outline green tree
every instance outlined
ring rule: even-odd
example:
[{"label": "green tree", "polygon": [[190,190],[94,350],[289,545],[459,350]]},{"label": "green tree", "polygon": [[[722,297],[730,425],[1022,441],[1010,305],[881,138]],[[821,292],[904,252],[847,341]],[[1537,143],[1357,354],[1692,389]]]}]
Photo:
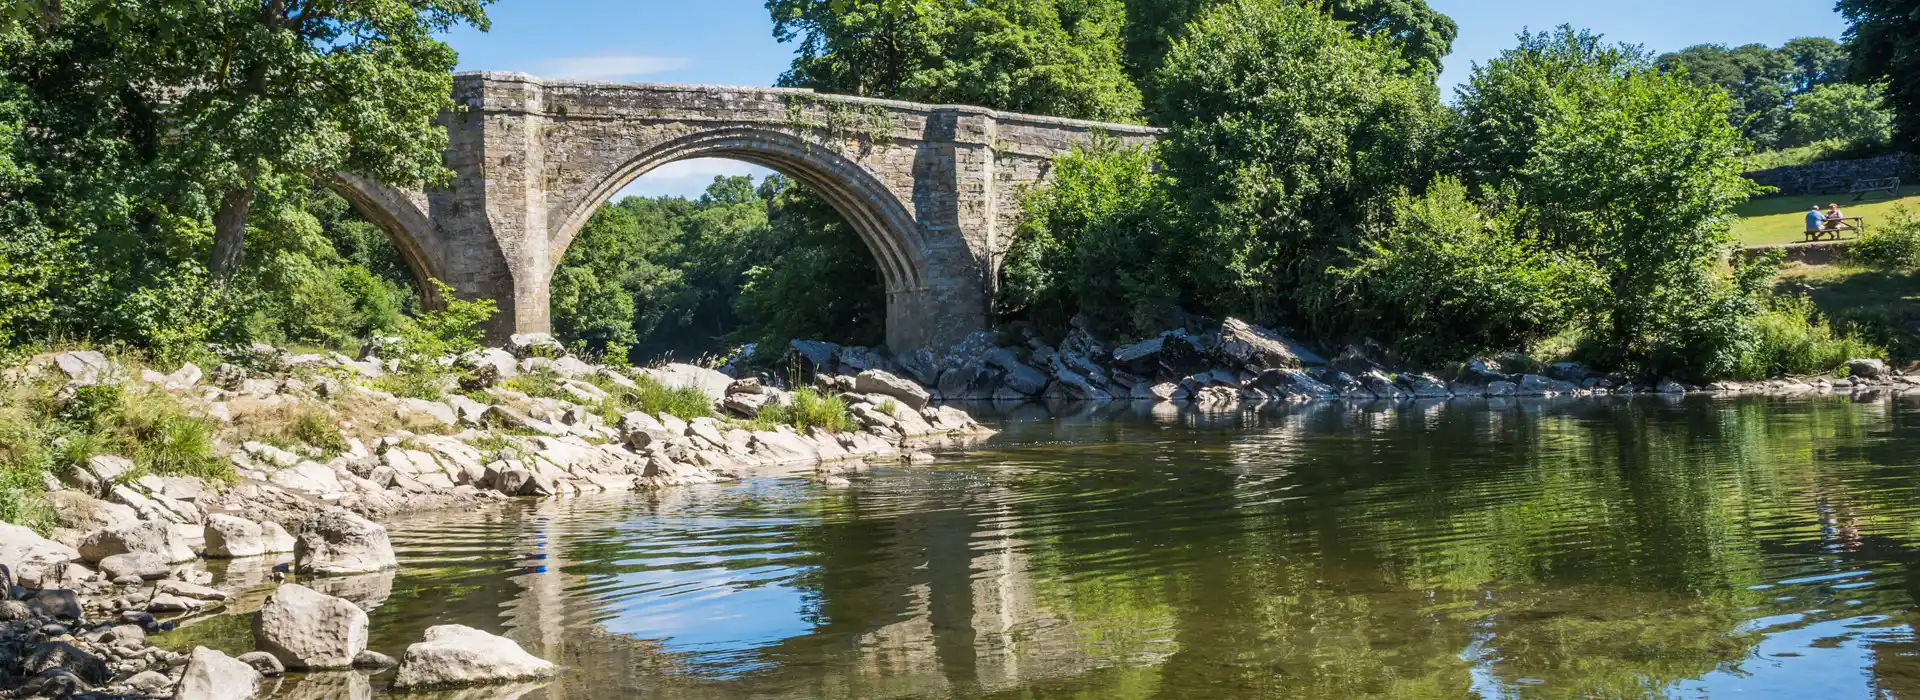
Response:
[{"label": "green tree", "polygon": [[793,339],[827,339],[844,344],[879,345],[885,341],[886,292],[872,253],[848,222],[818,195],[785,177],[771,177],[759,190],[767,196],[771,240],[789,242],[786,251],[748,269],[733,306],[741,326],[729,338],[734,342],[755,342],[776,348]]},{"label": "green tree", "polygon": [[211,0],[196,2],[162,2],[119,17],[114,34],[127,65],[138,65],[155,84],[171,86],[165,113],[173,157],[189,176],[213,183],[216,204],[210,270],[224,278],[241,264],[248,213],[267,180],[286,173],[319,178],[346,171],[399,186],[438,180],[446,135],[432,123],[441,111],[451,108],[451,75],[456,55],[438,36],[463,23],[486,29],[485,0],[372,0],[350,3],[282,0]]},{"label": "green tree", "polygon": [[938,103],[963,103],[1013,111],[1077,118],[1124,121],[1134,119],[1140,110],[1140,94],[1121,66],[1124,8],[1119,0],[767,0],[777,40],[798,43],[796,58],[780,84],[838,93]]},{"label": "green tree", "polygon": [[1164,178],[1155,172],[1157,161],[1155,151],[1123,148],[1115,144],[1093,144],[1056,160],[1049,182],[1026,196],[1021,226],[1003,264],[997,303],[1002,316],[1028,321],[1045,330],[1064,330],[1076,314],[1097,334],[1144,336],[1163,329],[1169,311],[1179,300],[1178,270],[1166,263],[1160,218],[1166,211]]},{"label": "green tree", "polygon": [[[1337,19],[1350,23],[1349,30],[1357,36],[1384,35],[1400,46],[1408,68],[1437,75],[1443,59],[1450,53],[1459,28],[1450,17],[1434,10],[1423,0],[1310,0],[1303,4],[1317,5]],[[1149,86],[1151,74],[1164,62],[1166,54],[1192,21],[1223,0],[1126,0],[1127,23],[1123,33],[1127,64],[1136,80],[1144,86]]]},{"label": "green tree", "polygon": [[1648,59],[1645,53],[1635,48],[1604,42],[1599,35],[1562,26],[1548,32],[1522,32],[1518,45],[1483,64],[1476,64],[1469,81],[1457,89],[1456,110],[1459,116],[1453,166],[1467,177],[1470,184],[1493,190],[1510,181],[1535,153],[1543,127],[1557,118],[1567,103],[1598,92],[1601,86],[1619,78]]},{"label": "green tree", "polygon": [[1162,145],[1166,169],[1186,217],[1173,249],[1181,251],[1198,302],[1210,313],[1238,313],[1269,321],[1297,318],[1329,324],[1324,270],[1351,246],[1361,225],[1382,210],[1379,205],[1401,189],[1426,184],[1445,119],[1432,80],[1410,74],[1398,49],[1383,36],[1354,37],[1344,24],[1315,9],[1280,0],[1239,0],[1215,7],[1188,28],[1158,75],[1157,119],[1172,128]]},{"label": "green tree", "polygon": [[1896,114],[1897,145],[1907,150],[1920,150],[1920,10],[1912,0],[1839,0],[1837,9],[1852,23],[1845,36],[1852,50],[1851,77],[1860,82],[1884,84],[1887,104]]},{"label": "green tree", "polygon": [[1843,83],[1820,86],[1798,97],[1790,117],[1785,145],[1795,146],[1833,140],[1849,150],[1870,151],[1885,148],[1891,141],[1893,134],[1893,115],[1885,107],[1882,93],[1875,87]]},{"label": "green tree", "polygon": [[1796,146],[1792,131],[1799,100],[1817,89],[1845,82],[1850,63],[1845,46],[1827,37],[1796,38],[1775,49],[1757,43],[1731,48],[1722,45],[1702,44],[1660,56],[1656,62],[1664,72],[1682,71],[1695,84],[1717,86],[1732,95],[1731,119],[1763,150]]},{"label": "green tree", "polygon": [[1757,310],[1749,301],[1758,284],[1744,272],[1730,280],[1716,269],[1732,242],[1733,207],[1758,192],[1758,187],[1740,175],[1746,141],[1728,119],[1731,99],[1722,91],[1685,82],[1643,63],[1575,92],[1560,92],[1535,138],[1535,155],[1518,174],[1533,223],[1550,243],[1578,253],[1600,266],[1606,278],[1606,295],[1599,308],[1608,322],[1597,335],[1607,365],[1638,364],[1651,371],[1685,372],[1695,377],[1725,376],[1734,370],[1752,338],[1744,324]]},{"label": "green tree", "polygon": [[1488,212],[1469,198],[1466,186],[1453,179],[1441,179],[1421,197],[1402,196],[1393,203],[1393,220],[1364,238],[1354,264],[1339,271],[1343,294],[1361,327],[1376,337],[1396,339],[1401,352],[1417,361],[1440,362],[1521,348],[1568,328],[1583,315],[1603,280],[1593,265],[1570,252],[1548,246],[1528,234],[1514,212]]}]

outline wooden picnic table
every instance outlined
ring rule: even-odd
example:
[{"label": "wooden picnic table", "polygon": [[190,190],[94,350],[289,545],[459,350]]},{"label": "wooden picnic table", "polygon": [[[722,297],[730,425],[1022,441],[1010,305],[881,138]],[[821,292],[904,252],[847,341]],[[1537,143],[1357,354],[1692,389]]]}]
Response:
[{"label": "wooden picnic table", "polygon": [[1822,228],[1805,231],[1805,241],[1840,240],[1842,232],[1851,232],[1857,234],[1865,229],[1865,218],[1855,216],[1836,219],[1827,219]]}]

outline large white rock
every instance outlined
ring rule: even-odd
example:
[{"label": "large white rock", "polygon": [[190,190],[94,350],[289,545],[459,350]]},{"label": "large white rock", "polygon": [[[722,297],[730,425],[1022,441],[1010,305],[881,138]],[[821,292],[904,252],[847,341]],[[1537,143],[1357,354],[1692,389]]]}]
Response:
[{"label": "large white rock", "polygon": [[397,689],[455,687],[526,680],[550,677],[558,670],[552,663],[529,654],[511,640],[462,625],[443,625],[427,629],[425,641],[411,645],[406,650],[393,685]]},{"label": "large white rock", "polygon": [[883,370],[871,369],[862,372],[855,377],[855,391],[862,393],[882,395],[897,401],[913,411],[917,411],[926,405],[930,399],[929,392],[914,381],[896,376]]},{"label": "large white rock", "polygon": [[308,521],[295,543],[295,570],[301,574],[340,575],[373,572],[397,567],[397,561],[385,528],[347,510],[335,507],[322,512]]},{"label": "large white rock", "polygon": [[41,537],[31,529],[0,521],[0,566],[5,566],[17,580],[39,580],[66,562],[82,558],[80,553],[73,548]]},{"label": "large white rock", "polygon": [[266,553],[291,553],[295,551],[297,543],[294,537],[282,526],[278,523],[270,521],[260,523],[263,535]]},{"label": "large white rock", "polygon": [[205,525],[205,555],[209,558],[239,558],[263,555],[268,551],[265,531],[259,524],[234,516],[218,514],[209,516]]},{"label": "large white rock", "polygon": [[671,389],[690,387],[698,388],[714,402],[722,401],[728,388],[734,379],[718,371],[687,364],[675,363],[658,368],[641,370],[642,374]]},{"label": "large white rock", "polygon": [[338,475],[331,467],[308,461],[270,473],[268,481],[283,488],[301,491],[317,496],[341,493],[347,489],[340,481]]},{"label": "large white rock", "polygon": [[194,560],[195,556],[190,547],[165,522],[147,521],[136,524],[102,530],[88,534],[81,542],[78,548],[79,554],[89,562],[98,562],[110,556],[134,552],[148,552],[161,556],[168,564]]},{"label": "large white rock", "polygon": [[258,693],[263,676],[251,666],[218,651],[204,647],[196,647],[191,654],[182,678],[173,695],[174,700],[248,700]]},{"label": "large white rock", "polygon": [[360,607],[344,599],[326,595],[297,584],[284,584],[275,590],[262,604],[252,626],[258,648],[275,656],[289,669],[330,669],[351,667],[356,655],[366,649],[368,636],[368,617]]}]

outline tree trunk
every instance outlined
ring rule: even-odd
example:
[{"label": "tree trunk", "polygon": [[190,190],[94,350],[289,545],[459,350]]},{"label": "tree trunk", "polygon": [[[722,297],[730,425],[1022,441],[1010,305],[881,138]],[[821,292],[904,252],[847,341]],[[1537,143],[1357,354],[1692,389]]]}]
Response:
[{"label": "tree trunk", "polygon": [[242,262],[247,221],[254,194],[252,187],[253,178],[249,175],[243,185],[224,193],[214,221],[215,237],[209,269],[217,281],[223,284],[231,278]]}]

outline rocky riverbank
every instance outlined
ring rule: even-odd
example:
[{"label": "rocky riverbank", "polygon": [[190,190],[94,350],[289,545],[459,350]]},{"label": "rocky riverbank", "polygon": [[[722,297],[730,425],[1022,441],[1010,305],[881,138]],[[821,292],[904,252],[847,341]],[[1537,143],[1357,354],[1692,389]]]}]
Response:
[{"label": "rocky riverbank", "polygon": [[[1378,349],[1351,346],[1329,357],[1271,330],[1231,319],[1210,330],[1173,330],[1136,343],[1111,347],[1077,328],[1055,345],[1035,337],[975,335],[944,353],[925,351],[897,358],[873,349],[798,340],[774,355],[715,370],[683,364],[641,369],[586,363],[540,335],[518,337],[507,347],[442,358],[441,365],[459,370],[408,384],[378,343],[357,358],[331,353],[296,354],[261,346],[233,352],[209,373],[190,363],[163,373],[93,351],[51,353],[0,373],[7,385],[32,389],[6,400],[44,404],[49,420],[67,421],[105,399],[159,404],[212,428],[211,454],[229,477],[167,472],[164,458],[93,450],[44,478],[41,531],[0,523],[0,697],[246,698],[262,694],[285,669],[396,669],[394,685],[419,688],[538,679],[556,670],[507,640],[456,625],[434,628],[399,661],[366,651],[366,614],[350,602],[352,581],[396,566],[380,519],[390,514],[600,491],[661,488],[727,480],[764,468],[802,468],[828,487],[848,485],[843,472],[876,460],[923,461],[925,447],[989,435],[961,406],[990,401],[998,411],[1033,402],[1190,404],[1200,410],[1234,410],[1267,402],[1433,400],[1454,398],[1710,392],[1920,391],[1920,380],[1869,359],[1849,363],[1846,375],[1695,386],[1602,374],[1573,363],[1545,365],[1517,355],[1475,360],[1441,373],[1398,371]],[[256,605],[255,651],[234,658],[209,648],[180,653],[148,645],[146,637],[218,612],[244,590]],[[197,560],[233,559],[228,580],[214,581]],[[73,435],[56,446],[72,459],[88,440]]]},{"label": "rocky riverbank", "polygon": [[[165,473],[160,458],[101,452],[44,477],[45,532],[0,523],[0,697],[248,698],[283,671],[398,666],[395,687],[426,688],[536,679],[555,670],[502,638],[460,626],[436,627],[397,661],[366,652],[366,614],[347,600],[321,592],[340,577],[392,569],[396,562],[379,519],[390,514],[588,492],[660,488],[733,479],[759,468],[807,468],[829,487],[848,484],[840,474],[876,461],[923,461],[926,447],[990,434],[959,408],[931,405],[927,389],[882,370],[816,376],[817,387],[788,388],[685,364],[639,369],[587,364],[544,337],[528,336],[504,347],[444,359],[464,371],[433,379],[442,398],[404,397],[382,390],[400,368],[374,348],[356,359],[336,354],[292,354],[260,345],[207,373],[191,363],[164,374],[94,351],[54,352],[4,372],[22,402],[47,403],[47,414],[63,421],[103,400],[178,411],[191,424],[214,426],[212,451],[231,478]],[[283,561],[261,565],[251,585],[277,583],[255,619],[256,651],[234,658],[205,647],[184,654],[151,646],[146,637],[219,610],[247,582],[216,582],[195,560]]]},{"label": "rocky riverbank", "polygon": [[911,377],[930,387],[933,400],[956,403],[989,402],[1005,406],[1033,402],[1188,402],[1211,408],[1232,408],[1269,402],[1352,401],[1501,397],[1711,393],[1772,393],[1920,391],[1920,377],[1910,376],[1874,358],[1849,361],[1843,375],[1693,385],[1671,379],[1655,380],[1598,372],[1576,362],[1544,363],[1515,354],[1472,360],[1440,372],[1399,369],[1387,351],[1377,347],[1347,346],[1329,357],[1275,331],[1230,318],[1217,326],[1196,330],[1174,329],[1132,344],[1110,345],[1075,327],[1056,345],[1028,333],[1009,339],[978,332],[943,355],[925,350],[896,360],[877,350],[796,340],[774,364],[827,373],[876,368]]}]

